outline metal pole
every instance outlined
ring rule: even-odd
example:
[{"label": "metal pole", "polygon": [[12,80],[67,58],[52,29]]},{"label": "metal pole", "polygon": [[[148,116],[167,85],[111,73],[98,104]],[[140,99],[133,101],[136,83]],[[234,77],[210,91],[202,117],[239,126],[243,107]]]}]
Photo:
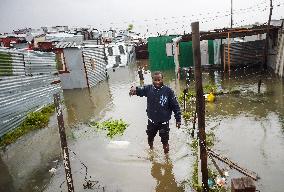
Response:
[{"label": "metal pole", "polygon": [[202,80],[201,63],[200,42],[199,22],[193,22],[192,24],[191,22],[192,32],[192,41],[193,51],[195,70],[196,93],[196,106],[198,118],[199,141],[200,149],[201,168],[202,176],[202,182],[203,192],[207,192],[209,191],[208,184],[208,179],[207,158],[206,144],[205,123],[205,102],[203,94]]},{"label": "metal pole", "polygon": [[60,102],[60,95],[61,94],[57,93],[55,94],[54,95],[54,102],[57,114],[57,118],[58,122],[59,132],[61,144],[62,153],[63,157],[63,162],[65,170],[68,192],[74,192],[74,188],[72,176],[71,167],[69,158],[69,154],[66,137],[64,123],[61,105]]}]

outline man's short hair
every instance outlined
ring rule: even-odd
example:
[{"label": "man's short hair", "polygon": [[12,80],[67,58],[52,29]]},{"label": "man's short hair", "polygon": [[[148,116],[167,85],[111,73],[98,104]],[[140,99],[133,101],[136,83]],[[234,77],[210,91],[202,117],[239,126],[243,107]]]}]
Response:
[{"label": "man's short hair", "polygon": [[163,79],[163,73],[160,71],[155,71],[152,76],[152,78],[156,75],[161,75]]}]

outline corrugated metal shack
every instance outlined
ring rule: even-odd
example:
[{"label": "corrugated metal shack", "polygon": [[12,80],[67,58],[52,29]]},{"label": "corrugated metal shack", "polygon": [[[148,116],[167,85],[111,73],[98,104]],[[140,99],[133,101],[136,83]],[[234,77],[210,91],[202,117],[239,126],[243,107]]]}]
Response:
[{"label": "corrugated metal shack", "polygon": [[[200,32],[200,40],[221,40],[219,59],[220,63],[216,63],[224,66],[224,70],[228,70],[230,67],[247,66],[261,66],[265,65],[265,40],[268,27],[267,25],[262,25],[258,26],[252,26],[248,28],[217,29],[213,31],[205,32]],[[270,53],[272,48],[273,48],[273,44],[277,44],[278,30],[282,27],[272,24],[269,29],[269,34],[268,39],[270,43],[269,50],[268,52]],[[190,42],[193,34],[187,34],[182,37],[182,42]],[[270,56],[275,56],[275,54]],[[235,39],[238,38],[238,41]],[[216,59],[214,56],[214,60]]]},{"label": "corrugated metal shack", "polygon": [[281,77],[284,77],[284,30],[283,25],[280,31],[279,29],[278,43],[276,49],[276,55],[275,65],[271,65],[273,69],[274,69],[276,74],[277,74]]},{"label": "corrugated metal shack", "polygon": [[284,19],[280,19],[282,20],[273,20],[271,21],[271,25],[280,27],[276,36],[275,41],[270,41],[269,45],[268,64],[275,72],[275,73],[281,77],[284,77]]},{"label": "corrugated metal shack", "polygon": [[[175,46],[172,40],[178,36],[160,36],[158,37],[152,37],[148,38],[148,44],[149,58],[151,70],[170,69],[175,68],[175,62],[174,58],[175,52]],[[179,42],[177,46],[178,46],[178,50],[177,55],[178,53],[179,67],[188,67],[193,66],[192,43],[191,41],[187,42]],[[201,60],[202,65],[209,64],[214,64],[215,52],[220,48],[213,45],[219,45],[217,41],[210,40],[201,42]]]},{"label": "corrugated metal shack", "polygon": [[53,53],[45,53],[29,51],[18,51],[6,49],[0,49],[0,137],[9,131],[17,127],[25,118],[28,113],[33,111],[53,102],[53,94],[61,91],[60,81],[57,74],[55,56]]},{"label": "corrugated metal shack", "polygon": [[59,62],[59,75],[61,80],[61,84],[63,89],[88,88],[94,87],[97,83],[106,79],[106,63],[104,49],[104,45],[84,45],[86,46],[77,45],[76,42],[59,42],[56,46],[56,52],[58,57],[57,58]]}]

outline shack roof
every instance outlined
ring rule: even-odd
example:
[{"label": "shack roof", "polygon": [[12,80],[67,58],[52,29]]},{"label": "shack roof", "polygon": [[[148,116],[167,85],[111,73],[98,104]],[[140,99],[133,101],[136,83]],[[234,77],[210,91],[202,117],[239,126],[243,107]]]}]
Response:
[{"label": "shack roof", "polygon": [[[227,38],[229,33],[230,38],[242,37],[246,36],[250,36],[254,35],[263,34],[267,32],[267,25],[262,25],[260,26],[254,26],[250,28],[230,28],[216,29],[212,31],[206,32],[200,32],[200,40],[206,40],[223,39]],[[192,39],[192,34],[187,34],[182,36],[182,40],[180,41],[191,41]],[[277,26],[271,25],[270,27],[270,31],[278,31],[279,28],[281,28],[281,26]]]},{"label": "shack roof", "polygon": [[55,44],[55,48],[74,48],[78,47],[78,44],[75,42],[59,42]]}]

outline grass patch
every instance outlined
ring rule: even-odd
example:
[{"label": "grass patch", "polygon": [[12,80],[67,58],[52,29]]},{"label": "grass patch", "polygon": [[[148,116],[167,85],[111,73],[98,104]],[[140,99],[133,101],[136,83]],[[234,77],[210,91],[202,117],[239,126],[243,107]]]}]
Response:
[{"label": "grass patch", "polygon": [[102,122],[90,122],[90,126],[93,127],[98,128],[96,129],[106,130],[108,131],[107,136],[112,139],[115,135],[123,135],[124,132],[129,125],[122,120],[123,119],[115,120],[110,119]]},{"label": "grass patch", "polygon": [[12,143],[13,143],[19,138],[29,132],[35,130],[43,128],[47,126],[48,125],[50,116],[55,112],[55,107],[53,104],[45,107],[39,111],[30,113],[23,122],[20,126],[13,130],[7,133],[0,138],[0,147],[4,147]]}]

